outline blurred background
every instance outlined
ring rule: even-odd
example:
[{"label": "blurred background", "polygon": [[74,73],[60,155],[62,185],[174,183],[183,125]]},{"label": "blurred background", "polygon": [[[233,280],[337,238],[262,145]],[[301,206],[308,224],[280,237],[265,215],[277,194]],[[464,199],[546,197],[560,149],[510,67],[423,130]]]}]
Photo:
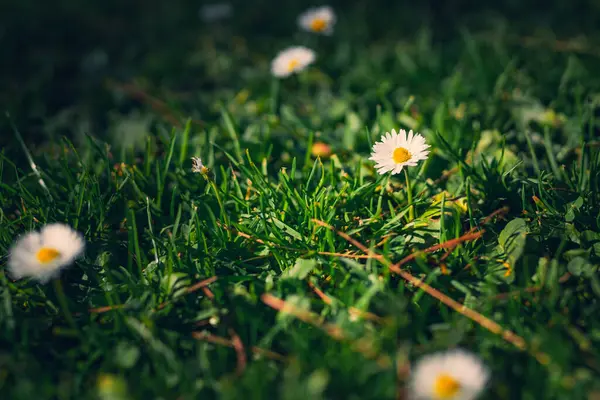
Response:
[{"label": "blurred background", "polygon": [[[268,71],[268,61],[286,43],[290,44],[297,33],[296,16],[307,7],[322,4],[296,0],[262,0],[221,2],[136,0],[125,1],[107,0],[60,0],[49,2],[30,0],[9,0],[0,5],[0,102],[2,109],[0,144],[4,149],[15,145],[7,113],[30,147],[64,134],[73,138],[87,131],[98,137],[108,136],[115,115],[129,114],[146,102],[136,90],[142,88],[145,93],[153,93],[180,109],[184,116],[188,111],[178,101],[185,102],[186,97],[208,95],[211,91],[229,88],[234,92],[245,85],[236,77],[241,68],[247,68],[250,78],[252,65],[262,65],[262,72]],[[368,45],[379,41],[410,40],[422,29],[427,28],[434,43],[451,43],[465,31],[498,34],[520,49],[531,40],[590,48],[600,37],[600,0],[496,1],[451,0],[447,1],[428,1],[339,0],[328,2],[344,20],[335,35],[350,45]],[[202,119],[210,119],[210,107],[197,100],[194,112],[202,114]],[[228,52],[238,54],[234,59],[219,59]],[[215,64],[224,66],[219,74],[212,70]],[[243,62],[232,68],[231,62]],[[223,69],[236,73],[223,73]],[[122,86],[134,83],[134,87]]]}]

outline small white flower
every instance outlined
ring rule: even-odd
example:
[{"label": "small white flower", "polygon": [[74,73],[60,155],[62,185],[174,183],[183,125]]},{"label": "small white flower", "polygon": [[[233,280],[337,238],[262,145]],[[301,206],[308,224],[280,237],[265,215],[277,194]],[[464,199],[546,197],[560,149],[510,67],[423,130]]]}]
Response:
[{"label": "small white flower", "polygon": [[277,77],[287,77],[293,73],[302,71],[304,69],[309,65],[313,63],[316,57],[314,51],[302,46],[297,46],[288,48],[279,53],[276,58],[272,61],[271,68],[272,74]]},{"label": "small white flower", "polygon": [[454,350],[426,356],[418,361],[411,377],[411,392],[414,399],[449,400],[473,400],[482,392],[489,378],[489,370],[478,357],[463,350]]},{"label": "small white flower", "polygon": [[203,21],[207,22],[211,22],[220,20],[225,19],[231,16],[232,12],[232,7],[230,3],[217,3],[213,4],[208,4],[201,7],[200,12],[200,16]]},{"label": "small white flower", "polygon": [[200,173],[205,174],[208,172],[208,168],[203,164],[201,158],[197,157],[192,157],[192,172],[195,173]]},{"label": "small white flower", "polygon": [[424,137],[418,133],[414,134],[412,130],[407,133],[402,128],[398,133],[394,130],[385,134],[380,141],[374,145],[370,159],[376,162],[376,168],[380,175],[391,171],[393,175],[401,172],[404,166],[416,166],[418,161],[426,159],[429,153],[428,149],[430,146],[426,144]]},{"label": "small white flower", "polygon": [[44,226],[40,232],[30,232],[16,241],[11,248],[8,264],[10,275],[15,279],[20,279],[24,277],[31,277],[44,283],[58,274],[60,270],[69,265],[83,253],[85,242],[81,234],[64,224],[55,223]]},{"label": "small white flower", "polygon": [[301,28],[306,31],[328,35],[330,35],[333,31],[333,27],[336,21],[336,17],[332,8],[328,6],[320,6],[322,7],[310,8],[298,17],[298,23]]}]

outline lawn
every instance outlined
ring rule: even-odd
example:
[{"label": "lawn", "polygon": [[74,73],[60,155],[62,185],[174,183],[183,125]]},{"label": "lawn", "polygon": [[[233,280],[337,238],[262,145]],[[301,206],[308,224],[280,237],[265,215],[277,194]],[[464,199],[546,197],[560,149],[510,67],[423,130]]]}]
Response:
[{"label": "lawn", "polygon": [[[312,4],[294,0],[285,5],[269,0],[231,2],[231,9],[206,9],[196,2],[81,2],[60,0],[56,6],[27,0],[11,6],[0,32],[3,65],[0,178],[0,397],[4,399],[409,399],[415,390],[417,366],[426,356],[459,348],[473,355],[489,376],[478,399],[600,399],[600,76],[600,3],[549,1],[542,9],[513,2],[487,5],[460,0],[412,5],[381,1],[331,2],[336,18],[330,33],[302,31],[296,18]],[[79,256],[48,279],[14,275],[18,238],[58,222],[79,233],[86,243]],[[430,152],[397,174],[382,172],[370,158],[374,147],[386,133],[403,129],[422,135]],[[273,75],[272,60],[289,46],[306,46],[316,58],[304,68],[296,62],[280,77]],[[73,237],[59,245],[79,249]]]}]

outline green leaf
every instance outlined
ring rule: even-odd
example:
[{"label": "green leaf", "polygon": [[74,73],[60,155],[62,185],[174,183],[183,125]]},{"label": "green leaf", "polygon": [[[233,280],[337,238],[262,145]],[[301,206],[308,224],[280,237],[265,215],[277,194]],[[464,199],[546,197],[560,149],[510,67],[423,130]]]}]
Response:
[{"label": "green leaf", "polygon": [[316,267],[317,263],[316,259],[304,259],[298,258],[295,263],[294,266],[286,270],[282,275],[283,278],[295,278],[300,280],[305,279],[312,270]]},{"label": "green leaf", "polygon": [[577,277],[581,276],[590,277],[594,272],[594,268],[592,264],[591,264],[585,259],[581,257],[574,257],[569,263],[567,267],[569,272],[573,275]]},{"label": "green leaf", "polygon": [[525,219],[518,218],[509,222],[500,234],[499,237],[499,245],[507,257],[507,262],[513,267],[522,255],[524,251],[526,243],[527,235],[529,231]]},{"label": "green leaf", "polygon": [[115,363],[121,367],[127,369],[132,368],[136,363],[140,355],[140,351],[138,347],[134,345],[130,344],[126,342],[119,342],[116,347],[115,352]]},{"label": "green leaf", "polygon": [[575,201],[569,204],[568,209],[565,215],[565,220],[568,222],[572,222],[575,218],[576,214],[574,213],[577,211],[583,206],[584,200],[582,197],[578,197]]},{"label": "green leaf", "polygon": [[276,218],[271,218],[272,222],[280,229],[281,229],[291,236],[295,239],[300,241],[304,241],[304,237],[296,230],[292,228],[278,219]]}]

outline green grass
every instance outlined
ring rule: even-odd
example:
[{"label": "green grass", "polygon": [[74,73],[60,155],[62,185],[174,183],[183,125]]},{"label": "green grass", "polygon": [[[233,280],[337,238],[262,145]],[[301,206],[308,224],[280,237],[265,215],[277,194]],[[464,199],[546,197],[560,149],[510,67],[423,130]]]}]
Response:
[{"label": "green grass", "polygon": [[[541,41],[525,47],[508,32],[505,20],[485,31],[465,29],[440,43],[426,27],[409,34],[361,41],[360,11],[347,11],[331,39],[294,33],[275,37],[240,38],[225,27],[212,34],[188,32],[180,49],[157,48],[140,61],[133,89],[113,80],[104,96],[111,99],[105,109],[73,108],[71,113],[45,120],[50,141],[15,140],[28,126],[16,126],[2,133],[16,138],[0,152],[0,389],[3,398],[192,399],[196,398],[369,399],[403,398],[410,364],[425,354],[454,347],[466,348],[483,358],[493,373],[483,399],[592,399],[600,390],[600,302],[600,152],[597,117],[600,98],[597,56],[580,47],[555,48]],[[86,255],[59,277],[68,303],[61,306],[55,285],[13,280],[5,273],[6,255],[16,236],[55,221],[67,223],[86,235]],[[409,171],[415,218],[411,221],[405,176],[378,176],[368,158],[371,145],[392,127],[420,131],[432,147],[431,158]],[[280,48],[303,42],[317,51],[317,63],[299,75],[277,83],[269,76],[269,61]],[[211,170],[206,176],[191,173],[191,156],[200,156]],[[333,154],[317,159],[310,153],[313,142],[328,143]],[[467,307],[456,310],[447,306],[450,298]],[[97,122],[97,114],[111,114],[105,126]],[[169,54],[179,51],[179,65]],[[131,113],[131,97],[139,102]]]}]

